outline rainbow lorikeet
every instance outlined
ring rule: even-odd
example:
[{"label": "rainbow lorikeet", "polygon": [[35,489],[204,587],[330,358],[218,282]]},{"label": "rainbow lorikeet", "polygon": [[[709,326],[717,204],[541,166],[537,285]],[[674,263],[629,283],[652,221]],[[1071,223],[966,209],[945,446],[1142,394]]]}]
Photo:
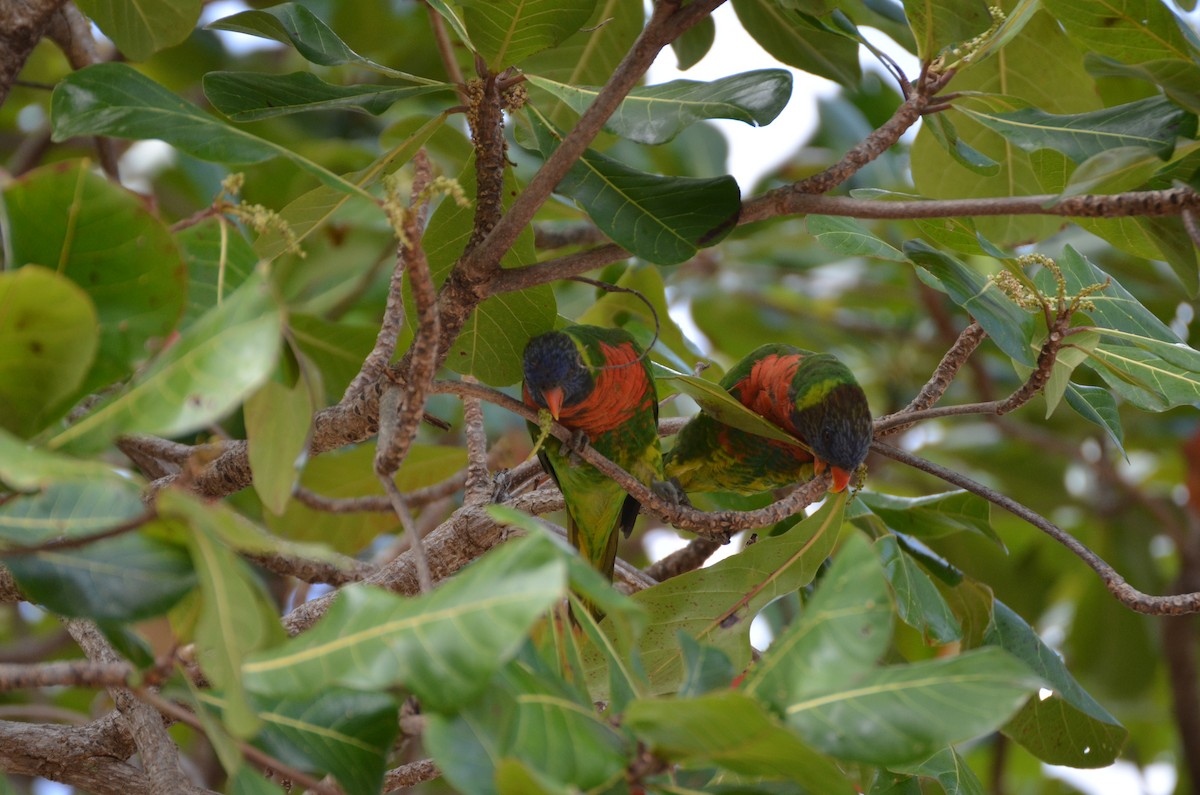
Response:
[{"label": "rainbow lorikeet", "polygon": [[744,405],[809,446],[815,456],[798,447],[730,427],[702,412],[684,426],[666,460],[666,473],[685,491],[729,491],[746,494],[792,485],[831,468],[833,492],[845,489],[852,475],[866,457],[874,430],[865,394],[848,368],[832,355],[812,352],[781,344],[767,344],[753,351],[728,371],[719,384]]},{"label": "rainbow lorikeet", "polygon": [[[661,450],[657,431],[658,405],[653,377],[642,350],[625,330],[576,325],[532,338],[524,350],[523,401],[534,409],[546,409],[561,425],[584,434],[592,447],[648,486],[663,479]],[[564,496],[568,517],[568,540],[589,563],[612,580],[618,542],[617,527],[627,536],[631,531],[641,505],[616,483],[587,463],[571,461],[570,451],[557,439],[549,436],[538,453],[544,469],[553,477]],[[538,435],[538,426],[530,425],[531,433]]]}]

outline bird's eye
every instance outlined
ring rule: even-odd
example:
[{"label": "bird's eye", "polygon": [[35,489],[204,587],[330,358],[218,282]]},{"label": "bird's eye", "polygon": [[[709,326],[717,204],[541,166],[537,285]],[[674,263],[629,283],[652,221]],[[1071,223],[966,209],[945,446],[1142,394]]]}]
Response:
[{"label": "bird's eye", "polygon": [[826,426],[822,431],[822,438],[823,442],[827,445],[832,443],[834,434],[832,428]]}]

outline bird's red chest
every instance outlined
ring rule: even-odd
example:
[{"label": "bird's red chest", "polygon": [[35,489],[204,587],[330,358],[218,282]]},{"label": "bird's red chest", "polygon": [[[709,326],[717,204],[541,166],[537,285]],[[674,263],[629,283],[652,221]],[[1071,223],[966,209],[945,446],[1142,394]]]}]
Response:
[{"label": "bird's red chest", "polygon": [[571,428],[581,430],[593,439],[628,422],[638,413],[651,411],[654,397],[645,369],[632,345],[625,343],[615,346],[600,342],[606,363],[605,367],[594,372],[595,379],[593,389],[585,399],[571,406],[565,406],[560,417],[563,424]]},{"label": "bird's red chest", "polygon": [[770,354],[756,362],[747,376],[735,385],[731,391],[743,405],[789,432],[796,433],[791,417],[792,401],[789,393],[792,381],[803,357],[799,354],[784,356]]}]

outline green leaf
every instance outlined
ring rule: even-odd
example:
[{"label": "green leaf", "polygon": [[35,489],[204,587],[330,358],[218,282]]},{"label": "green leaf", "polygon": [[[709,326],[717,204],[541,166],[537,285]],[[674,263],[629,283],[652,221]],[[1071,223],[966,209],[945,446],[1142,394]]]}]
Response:
[{"label": "green leaf", "polygon": [[[698,249],[716,244],[731,231],[740,212],[740,193],[736,181],[730,176],[707,179],[659,176],[635,170],[592,150],[587,150],[554,190],[574,199],[597,225],[615,242],[643,259],[662,265],[678,264],[692,257]],[[532,107],[530,115],[541,155],[546,158],[556,149],[562,136]]]},{"label": "green leaf", "polygon": [[287,698],[272,699],[254,695],[251,702],[262,721],[262,729],[253,742],[275,758],[307,772],[333,775],[348,795],[372,795],[379,792],[389,756],[398,730],[396,701],[391,695],[330,688],[310,698]]},{"label": "green leaf", "polygon": [[411,160],[416,153],[442,125],[447,114],[441,114],[428,120],[398,144],[366,168],[345,176],[347,180],[362,190],[361,194],[352,194],[337,187],[320,186],[297,197],[279,212],[281,220],[287,223],[293,235],[290,240],[273,228],[262,234],[254,243],[254,251],[261,259],[272,260],[287,251],[292,243],[299,244],[326,222],[354,196],[370,196],[364,191],[378,181],[385,172]]},{"label": "green leaf", "polygon": [[[1099,328],[1123,332],[1150,341],[1161,341],[1178,352],[1180,366],[1200,365],[1200,353],[1180,343],[1180,338],[1116,280],[1096,266],[1071,246],[1066,246],[1056,262],[1063,273],[1067,294],[1077,294],[1083,289],[1108,283],[1102,290],[1088,296],[1094,308],[1085,311]],[[1035,281],[1040,290],[1054,292],[1053,276],[1047,272],[1037,274]]]},{"label": "green leaf", "polygon": [[176,233],[176,240],[181,249],[188,274],[188,286],[187,301],[180,328],[187,328],[205,313],[221,303],[253,274],[258,258],[241,232],[221,218],[194,225]]},{"label": "green leaf", "polygon": [[128,375],[146,359],[148,349],[155,349],[177,324],[184,303],[185,275],[179,252],[166,225],[148,210],[143,200],[92,171],[92,164],[86,159],[53,164],[30,172],[4,190],[7,221],[5,232],[12,254],[11,269],[33,262],[52,269],[75,282],[90,297],[99,325],[100,340],[93,367],[72,398],[106,387]]},{"label": "green leaf", "polygon": [[66,401],[76,394],[92,365],[99,343],[96,309],[87,294],[67,278],[41,266],[28,265],[0,274],[0,339],[5,343],[0,349],[0,426],[26,438],[67,410]]},{"label": "green leaf", "polygon": [[810,450],[804,443],[745,406],[717,383],[695,376],[677,372],[655,362],[652,367],[656,381],[665,381],[697,402],[704,411],[720,422],[747,432],[770,439],[787,443],[805,450]]},{"label": "green leaf", "polygon": [[1094,52],[1087,52],[1083,63],[1090,73],[1098,77],[1127,77],[1146,81],[1158,86],[1176,103],[1194,112],[1200,112],[1200,65],[1189,59],[1160,59],[1131,64],[1121,62]]},{"label": "green leaf", "polygon": [[257,655],[243,666],[245,686],[253,692],[278,695],[312,693],[332,685],[369,690],[402,684],[415,692],[428,710],[450,710],[478,696],[487,686],[491,674],[515,654],[531,624],[564,593],[567,574],[562,552],[545,538],[531,537],[504,544],[431,593],[417,598],[405,598],[378,589],[356,585],[344,587],[328,612],[312,629],[275,650]]},{"label": "green leaf", "polygon": [[1165,160],[1171,156],[1177,136],[1189,137],[1196,132],[1196,118],[1164,97],[1153,97],[1121,105],[1085,113],[1065,115],[1048,113],[1037,108],[1029,108],[1003,113],[976,109],[961,103],[955,105],[956,110],[1000,134],[1026,152],[1048,149],[1059,151],[1076,163],[1081,163],[1100,152],[1121,147],[1139,147],[1150,150]]},{"label": "green leaf", "polygon": [[697,697],[713,691],[726,689],[732,685],[736,673],[728,656],[720,650],[708,645],[698,643],[685,633],[680,631],[676,636],[680,647],[686,672],[686,677],[677,694],[680,699]]},{"label": "green leaf", "polygon": [[481,699],[453,713],[428,715],[423,741],[455,790],[470,793],[499,793],[496,782],[497,764],[506,757],[524,763],[543,786],[573,785],[567,791],[603,791],[623,775],[629,752],[629,740],[586,702],[581,702],[573,689],[529,653],[508,663],[486,686]]},{"label": "green leaf", "polygon": [[771,0],[734,0],[733,6],[743,27],[767,52],[781,62],[818,76],[827,78],[847,87],[857,87],[862,78],[858,55],[858,44],[853,39],[808,25],[802,15]]},{"label": "green leaf", "polygon": [[895,596],[898,616],[907,624],[913,627],[935,642],[943,644],[961,640],[962,630],[945,600],[929,577],[901,547],[893,534],[879,539],[876,543],[888,581]]},{"label": "green leaf", "polygon": [[805,220],[809,233],[813,235],[823,247],[834,253],[849,256],[864,256],[893,261],[904,261],[905,257],[901,252],[871,233],[861,221],[849,217],[814,215],[808,215]]},{"label": "green leaf", "polygon": [[670,42],[677,59],[676,68],[680,71],[686,71],[695,65],[707,55],[711,48],[715,39],[715,24],[710,16],[706,16],[681,35]]},{"label": "green leaf", "polygon": [[1018,362],[1030,366],[1035,365],[1033,340],[1034,332],[1033,316],[1016,305],[1000,289],[981,274],[954,258],[936,250],[921,241],[907,241],[903,247],[904,253],[915,264],[927,270],[939,280],[952,300],[971,314],[1004,352]]},{"label": "green leaf", "polygon": [[460,9],[444,0],[427,0],[429,6],[435,10],[451,27],[460,40],[472,51],[476,49],[468,34],[465,23],[462,19]]},{"label": "green leaf", "polygon": [[947,795],[986,795],[984,787],[972,770],[953,748],[944,748],[918,764],[891,767],[896,772],[906,773],[936,780],[940,784]]},{"label": "green leaf", "polygon": [[[144,530],[76,547],[5,556],[4,561],[26,597],[62,615],[91,618],[102,621],[135,621],[164,613],[196,584],[187,553],[180,547],[156,538]],[[86,480],[50,484],[37,494],[16,497],[0,504],[0,542],[28,547],[52,540],[87,537],[137,519],[146,513],[137,484],[114,480]]]},{"label": "green leaf", "polygon": [[[768,69],[742,73],[707,83],[688,80],[677,80],[657,85],[633,89],[605,124],[606,130],[639,143],[658,144],[671,140],[685,127],[703,119],[731,119],[755,126],[766,126],[779,115],[791,95],[792,77],[786,70]],[[525,77],[532,84],[553,94],[578,113],[583,113],[599,93],[600,88],[569,85],[534,75]]]},{"label": "green leaf", "polygon": [[285,157],[332,188],[369,197],[354,184],[285,147],[226,124],[125,64],[101,63],[73,72],[56,86],[50,102],[54,141],[63,141],[77,135],[105,135],[133,139],[160,139],[199,159],[232,164],[255,163],[278,156]]},{"label": "green leaf", "polygon": [[336,403],[342,396],[344,391],[359,371],[364,360],[374,346],[379,326],[342,320],[335,323],[315,315],[289,313],[287,320],[291,338],[301,353],[319,372],[327,404]]},{"label": "green leaf", "polygon": [[1123,443],[1123,428],[1115,400],[1110,390],[1100,387],[1069,384],[1065,396],[1068,404],[1081,416],[1104,429],[1120,451],[1125,454]]},{"label": "green leaf", "polygon": [[1161,411],[1178,406],[1200,402],[1200,372],[1179,367],[1140,347],[1106,343],[1098,346],[1090,355],[1090,363],[1113,390],[1139,408],[1151,411]]},{"label": "green leaf", "polygon": [[[750,663],[749,629],[753,617],[772,600],[810,583],[836,542],[847,498],[844,493],[826,498],[819,510],[780,535],[763,539],[730,558],[705,569],[684,574],[635,594],[633,600],[647,610],[651,620],[638,646],[653,693],[676,692],[685,676],[683,656],[674,638],[681,630],[696,640],[719,649],[728,656],[738,671]],[[589,667],[589,682],[595,684],[597,670],[604,660],[594,653],[584,658]]]},{"label": "green leaf", "polygon": [[765,710],[760,703],[737,691],[713,692],[702,697],[636,701],[625,711],[624,724],[663,758],[692,767],[717,766],[744,776],[780,778],[805,784],[805,791],[834,794],[855,792],[853,788],[835,764],[805,744]]},{"label": "green leaf", "polygon": [[1134,64],[1165,58],[1191,60],[1193,56],[1177,19],[1165,5],[1155,0],[1108,0],[1102,4],[1087,0],[1043,0],[1045,7],[1057,19],[1085,53],[1093,53]]},{"label": "green leaf", "polygon": [[[516,292],[508,292],[491,296],[476,308],[449,352],[445,365],[456,372],[470,374],[491,386],[507,386],[522,379],[522,354],[529,339],[552,328],[557,313],[553,291],[548,284]],[[463,207],[450,199],[441,203],[430,220],[422,240],[434,282],[439,287],[449,275],[471,239],[474,227],[474,206]],[[525,228],[501,260],[502,267],[520,267],[536,262],[533,228]],[[474,160],[469,160],[457,179],[467,196],[474,196],[476,191]],[[504,205],[508,205],[521,188],[510,170],[505,173]],[[406,287],[406,318],[410,328],[415,327],[415,306]]]},{"label": "green leaf", "polygon": [[311,385],[302,374],[291,387],[270,379],[246,399],[243,411],[247,436],[249,463],[254,476],[253,485],[264,506],[273,513],[280,514],[284,511],[299,476],[299,465],[306,450],[314,408]]},{"label": "green leaf", "polygon": [[202,4],[201,0],[80,0],[78,6],[122,52],[127,58],[136,61],[144,61],[156,52],[183,42],[191,33],[200,15]]},{"label": "green leaf", "polygon": [[991,158],[981,153],[969,145],[959,136],[949,116],[943,112],[927,116],[928,124],[922,124],[949,155],[959,164],[977,174],[988,177],[997,175],[1000,170],[1000,164]]},{"label": "green leaf", "polygon": [[361,67],[390,77],[428,84],[437,82],[386,67],[360,55],[347,46],[328,25],[307,8],[297,3],[286,2],[265,9],[244,11],[210,23],[206,28],[212,30],[226,30],[269,39],[292,45],[308,61],[325,66],[350,65]]},{"label": "green leaf", "polygon": [[99,460],[82,460],[27,445],[24,441],[0,428],[0,483],[15,491],[30,492],[44,489],[60,481],[70,480],[105,481],[117,481],[121,485],[137,482],[136,478],[131,478],[129,474]]},{"label": "green leaf", "polygon": [[230,521],[227,513],[212,510],[200,500],[180,491],[168,489],[160,493],[157,502],[159,516],[180,522],[188,528],[184,534],[198,575],[201,597],[195,640],[199,661],[206,677],[227,696],[225,724],[235,736],[246,738],[256,733],[262,725],[244,691],[240,670],[243,660],[254,651],[276,645],[282,640],[283,632],[269,598],[249,567],[221,540],[225,531],[219,526]]},{"label": "green leaf", "polygon": [[1099,342],[1100,337],[1097,333],[1083,331],[1073,334],[1067,343],[1060,350],[1056,358],[1049,378],[1042,392],[1046,403],[1046,419],[1050,418],[1060,403],[1074,371],[1080,364],[1084,363],[1094,351]]},{"label": "green leaf", "polygon": [[459,0],[463,7],[466,27],[477,50],[486,60],[491,71],[498,72],[505,67],[518,64],[530,55],[558,44],[577,31],[587,22],[596,4],[596,0]]},{"label": "green leaf", "polygon": [[988,30],[992,21],[986,3],[981,0],[971,0],[967,2],[960,0],[904,0],[904,10],[917,44],[917,54],[923,60],[931,60],[947,48],[963,44]]},{"label": "green leaf", "polygon": [[948,745],[976,737],[999,728],[1042,682],[1022,663],[998,648],[982,648],[954,657],[875,669],[845,688],[810,696],[786,706],[786,720],[809,744],[832,755],[849,760],[874,764],[893,765],[920,760]]},{"label": "green leaf", "polygon": [[1064,199],[1071,196],[1093,193],[1117,193],[1137,188],[1145,184],[1162,166],[1161,160],[1153,153],[1142,147],[1121,147],[1097,153],[1082,163],[1071,175],[1059,198]]},{"label": "green leaf", "polygon": [[50,448],[71,447],[94,449],[104,445],[117,435],[138,431],[172,437],[204,427],[228,413],[265,380],[274,365],[280,345],[281,315],[261,277],[248,281],[218,307],[201,318],[147,368],[123,393],[105,402],[49,441]]},{"label": "green leaf", "polygon": [[1003,549],[1003,542],[991,524],[991,504],[982,498],[962,490],[911,498],[866,491],[859,491],[856,497],[894,531],[925,539],[937,538],[963,531],[976,533],[993,541]]},{"label": "green leaf", "polygon": [[1003,648],[1024,662],[1043,679],[1051,692],[1044,691],[1030,700],[1004,727],[1003,732],[1044,762],[1082,768],[1095,768],[1107,766],[1116,760],[1129,732],[1081,687],[1071,675],[1059,655],[1047,647],[1023,619],[1003,603],[996,601],[993,610],[993,619],[985,637],[985,643]]},{"label": "green leaf", "polygon": [[868,541],[860,534],[854,534],[842,547],[797,621],[776,638],[761,659],[752,667],[743,683],[743,691],[765,701],[780,710],[809,696],[839,690],[873,668],[890,642],[892,607],[881,563]]},{"label": "green leaf", "polygon": [[453,90],[450,84],[432,84],[400,88],[375,85],[359,85],[341,86],[326,82],[308,72],[298,72],[285,75],[272,75],[255,72],[210,72],[203,77],[203,91],[214,107],[233,120],[243,122],[314,110],[362,110],[377,116],[399,101],[435,92]]}]

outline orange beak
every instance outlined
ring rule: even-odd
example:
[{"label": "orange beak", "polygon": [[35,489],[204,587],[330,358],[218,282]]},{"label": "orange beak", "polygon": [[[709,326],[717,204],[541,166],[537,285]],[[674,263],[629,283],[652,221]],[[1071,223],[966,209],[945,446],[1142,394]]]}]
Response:
[{"label": "orange beak", "polygon": [[847,486],[851,477],[851,473],[839,467],[831,467],[832,473],[832,484],[830,491],[834,493],[842,492]]},{"label": "orange beak", "polygon": [[553,418],[558,421],[564,398],[563,390],[559,387],[552,387],[543,391],[543,397],[547,408]]}]

